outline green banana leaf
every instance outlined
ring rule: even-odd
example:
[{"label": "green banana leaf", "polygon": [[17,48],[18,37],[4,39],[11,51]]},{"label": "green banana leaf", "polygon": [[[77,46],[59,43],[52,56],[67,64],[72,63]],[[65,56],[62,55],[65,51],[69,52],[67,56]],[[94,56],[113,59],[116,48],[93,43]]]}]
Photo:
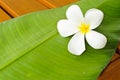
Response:
[{"label": "green banana leaf", "polygon": [[70,5],[65,6],[60,8],[42,11],[28,14],[22,16],[5,22],[0,23],[0,80],[96,80],[102,71],[106,66],[115,52],[117,46],[120,39],[120,0],[81,0],[76,3],[72,3],[79,5],[83,11],[85,13],[88,9],[93,8],[97,8],[103,11],[105,15],[103,22],[100,27],[99,26],[96,30],[100,32],[106,36],[108,40],[106,47],[102,49],[98,50],[91,48],[87,43],[86,45],[87,49],[81,56],[77,56],[73,55],[68,52],[67,47],[69,41],[71,37],[65,38],[61,37],[58,33],[56,28],[58,20],[66,18],[65,16],[66,10]]}]

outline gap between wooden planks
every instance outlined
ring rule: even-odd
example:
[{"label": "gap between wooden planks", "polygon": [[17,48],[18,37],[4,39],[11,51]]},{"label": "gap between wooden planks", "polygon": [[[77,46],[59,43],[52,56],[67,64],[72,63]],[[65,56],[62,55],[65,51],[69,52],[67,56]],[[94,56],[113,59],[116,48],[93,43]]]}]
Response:
[{"label": "gap between wooden planks", "polygon": [[9,19],[11,19],[11,18],[0,6],[0,22],[5,21]]}]

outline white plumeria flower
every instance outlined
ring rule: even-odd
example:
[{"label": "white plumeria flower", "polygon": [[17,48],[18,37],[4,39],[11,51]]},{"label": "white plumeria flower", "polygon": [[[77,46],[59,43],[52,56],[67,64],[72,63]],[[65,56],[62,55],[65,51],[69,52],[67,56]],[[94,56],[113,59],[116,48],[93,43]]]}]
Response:
[{"label": "white plumeria flower", "polygon": [[86,40],[90,46],[94,48],[95,49],[100,49],[104,47],[105,47],[106,43],[107,43],[107,39],[104,35],[93,30],[94,29],[98,27],[101,23],[103,19],[104,14],[103,13],[103,12],[97,9],[91,9],[86,12],[85,17],[83,17],[83,14],[80,8],[76,5],[71,5],[73,6],[70,6],[66,12],[67,19],[62,20],[58,21],[57,27],[58,31],[62,37],[67,37],[73,35],[74,35],[70,41],[68,45],[68,51],[72,53],[73,54],[77,55],[81,55],[85,50],[86,49],[85,46],[85,38]]}]

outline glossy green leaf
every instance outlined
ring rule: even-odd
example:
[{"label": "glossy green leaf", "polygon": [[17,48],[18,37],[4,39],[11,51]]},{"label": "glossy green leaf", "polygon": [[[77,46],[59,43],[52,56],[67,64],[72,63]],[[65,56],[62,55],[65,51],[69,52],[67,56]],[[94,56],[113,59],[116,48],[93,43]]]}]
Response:
[{"label": "glossy green leaf", "polygon": [[100,27],[96,29],[97,31],[102,33],[107,37],[108,41],[108,42],[105,48],[98,50],[96,50],[92,48],[87,44],[86,45],[87,49],[81,56],[77,56],[70,54],[67,50],[67,46],[69,41],[71,37],[67,38],[62,38],[58,33],[56,28],[57,26],[57,22],[58,20],[66,18],[65,15],[66,10],[70,5],[60,8],[43,11],[28,14],[8,21],[1,23],[0,24],[0,80],[96,80],[99,75],[101,72],[109,62],[112,56],[115,52],[118,42],[120,38],[120,4],[120,0],[81,0],[80,2],[74,3],[80,6],[84,13],[89,9],[92,8],[97,8],[103,11],[105,15],[103,22]]}]

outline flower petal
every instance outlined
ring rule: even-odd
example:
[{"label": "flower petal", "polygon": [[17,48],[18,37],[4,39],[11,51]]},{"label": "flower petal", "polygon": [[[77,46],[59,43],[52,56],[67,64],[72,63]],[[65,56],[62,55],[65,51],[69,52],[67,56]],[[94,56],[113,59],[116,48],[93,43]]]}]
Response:
[{"label": "flower petal", "polygon": [[85,50],[85,44],[84,35],[78,32],[78,33],[75,34],[70,41],[68,45],[68,51],[72,53],[73,54],[77,55],[81,55]]},{"label": "flower petal", "polygon": [[78,33],[78,29],[77,26],[79,26],[75,24],[70,21],[66,20],[60,20],[57,25],[58,32],[59,32],[62,37],[67,37],[72,35],[76,33],[77,31]]},{"label": "flower petal", "polygon": [[103,12],[97,9],[91,9],[87,11],[85,15],[85,20],[89,25],[90,23],[91,29],[94,29],[100,25],[103,19],[104,14],[103,13]]},{"label": "flower petal", "polygon": [[80,8],[78,7],[80,6],[75,5],[71,5],[73,6],[70,6],[66,12],[66,17],[67,15],[68,20],[71,20],[77,23],[81,23],[79,22],[83,21],[83,14]]},{"label": "flower petal", "polygon": [[90,31],[90,32],[86,34],[86,39],[89,45],[94,48],[96,49],[100,49],[104,47],[105,47],[105,46],[107,42],[107,38],[102,34],[95,31]]}]

